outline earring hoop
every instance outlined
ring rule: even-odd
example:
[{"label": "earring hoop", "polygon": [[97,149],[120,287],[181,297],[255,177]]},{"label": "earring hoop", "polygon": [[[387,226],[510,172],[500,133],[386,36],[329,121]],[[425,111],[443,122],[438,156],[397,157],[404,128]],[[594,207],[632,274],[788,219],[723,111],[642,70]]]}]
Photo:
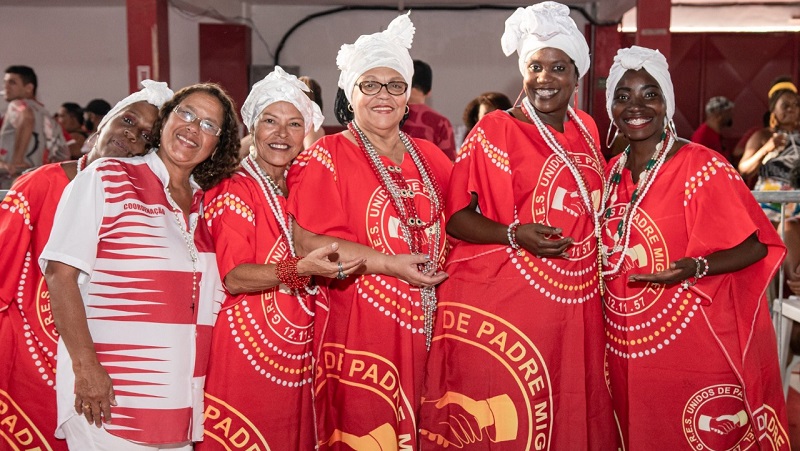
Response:
[{"label": "earring hoop", "polygon": [[[619,128],[615,126],[617,125],[612,120],[609,126],[606,137],[606,148],[609,149],[613,146],[612,145],[616,140],[619,134]],[[611,130],[616,127],[616,130],[613,136],[613,138],[611,138],[611,131]]]},{"label": "earring hoop", "polygon": [[410,110],[408,105],[406,105],[405,108],[405,113],[403,114],[407,114],[405,115],[409,114],[409,112]]},{"label": "earring hoop", "polygon": [[348,104],[347,108],[349,112],[353,113],[354,111],[352,106],[353,105],[348,103]]}]

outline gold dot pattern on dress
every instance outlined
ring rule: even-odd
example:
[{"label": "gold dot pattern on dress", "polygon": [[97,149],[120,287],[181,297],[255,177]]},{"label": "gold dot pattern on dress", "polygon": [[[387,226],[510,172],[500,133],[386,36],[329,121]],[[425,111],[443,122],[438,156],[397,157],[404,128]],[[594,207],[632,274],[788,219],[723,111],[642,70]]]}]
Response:
[{"label": "gold dot pattern on dress", "polygon": [[226,311],[226,318],[233,338],[238,348],[253,367],[255,371],[267,379],[279,385],[290,387],[299,387],[312,383],[312,365],[311,350],[300,354],[294,354],[286,351],[268,338],[257,322],[246,299]]},{"label": "gold dot pattern on dress", "polygon": [[321,165],[329,170],[334,175],[334,179],[336,179],[336,173],[332,157],[329,151],[319,145],[317,145],[300,153],[296,158],[293,164],[296,164],[302,167],[306,166],[312,160],[317,160]]},{"label": "gold dot pattern on dress", "polygon": [[591,265],[578,271],[568,271],[556,266],[549,266],[547,259],[532,258],[524,249],[519,250],[521,255],[518,256],[516,251],[509,247],[506,251],[515,267],[519,272],[532,287],[547,298],[560,303],[569,304],[581,304],[596,297],[599,293],[597,263],[595,259]]},{"label": "gold dot pattern on dress", "polygon": [[628,359],[641,358],[655,354],[676,340],[689,326],[692,319],[700,307],[701,298],[679,286],[676,292],[667,304],[648,319],[631,325],[620,325],[606,317],[606,332],[607,342],[606,347],[617,356]]},{"label": "gold dot pattern on dress", "polygon": [[707,161],[702,167],[685,182],[685,193],[684,206],[688,206],[689,202],[696,193],[698,189],[702,187],[704,183],[709,181],[712,176],[723,173],[732,179],[732,173],[736,172],[729,163],[720,161],[716,157],[712,157],[711,160]]},{"label": "gold dot pattern on dress", "polygon": [[357,295],[386,316],[391,318],[401,327],[415,333],[424,334],[424,318],[420,302],[420,294],[413,298],[410,293],[410,285],[397,279],[374,275],[360,276],[357,282]]},{"label": "gold dot pattern on dress", "polygon": [[229,193],[222,193],[211,200],[205,208],[204,217],[208,226],[212,225],[213,221],[226,212],[230,212],[234,214],[242,216],[246,220],[255,226],[255,216],[253,211],[239,196]]},{"label": "gold dot pattern on dress", "polygon": [[467,155],[472,153],[472,149],[479,148],[490,162],[498,168],[503,171],[510,174],[511,172],[509,165],[509,156],[507,152],[494,145],[488,138],[482,128],[477,127],[477,131],[469,138],[465,147],[473,148],[458,157],[456,163],[461,159],[466,158]]},{"label": "gold dot pattern on dress", "polygon": [[0,209],[9,211],[11,214],[18,213],[23,217],[25,223],[31,232],[33,228],[31,221],[29,203],[24,194],[10,189],[0,204]]}]

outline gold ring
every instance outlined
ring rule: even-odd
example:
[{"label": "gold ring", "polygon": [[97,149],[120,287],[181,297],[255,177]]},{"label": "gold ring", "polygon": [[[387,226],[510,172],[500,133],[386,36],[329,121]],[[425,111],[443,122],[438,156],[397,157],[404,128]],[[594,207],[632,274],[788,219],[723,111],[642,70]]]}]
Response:
[{"label": "gold ring", "polygon": [[83,406],[84,409],[89,409],[91,408],[91,404],[89,403],[84,403]]}]

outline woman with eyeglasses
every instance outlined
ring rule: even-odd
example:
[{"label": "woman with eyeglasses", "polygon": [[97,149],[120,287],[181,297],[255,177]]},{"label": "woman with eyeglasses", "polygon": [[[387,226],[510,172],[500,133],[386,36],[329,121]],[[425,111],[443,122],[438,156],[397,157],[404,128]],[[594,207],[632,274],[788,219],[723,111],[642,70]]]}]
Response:
[{"label": "woman with eyeglasses", "polygon": [[[316,444],[313,404],[313,372],[312,344],[318,289],[312,285],[312,276],[336,277],[339,267],[327,257],[337,249],[337,244],[330,244],[302,258],[297,255],[292,238],[292,222],[286,213],[286,192],[285,170],[303,149],[303,138],[324,121],[320,109],[305,93],[309,87],[277,65],[274,71],[253,86],[241,110],[244,122],[253,137],[249,155],[244,158],[238,171],[207,193],[208,207],[205,214],[217,251],[217,261],[226,291],[226,297],[213,336],[206,390],[205,441],[196,445],[196,450],[241,448],[243,436],[248,436],[263,449],[313,450]],[[237,435],[218,432],[230,418],[236,418],[243,432]],[[343,271],[349,275],[362,261],[343,262]],[[262,401],[254,403],[255,393]]]},{"label": "woman with eyeglasses", "polygon": [[417,449],[417,418],[421,388],[436,299],[434,287],[448,276],[439,269],[446,245],[443,224],[444,195],[452,163],[432,142],[412,139],[400,131],[414,71],[409,52],[415,28],[406,14],[393,20],[385,32],[362,36],[353,45],[343,45],[336,60],[340,70],[337,118],[348,127],[344,132],[323,137],[315,146],[301,153],[289,174],[289,212],[295,220],[294,235],[300,256],[336,241],[339,245],[337,262],[364,260],[351,278],[342,270],[328,285],[330,310],[327,319],[317,318],[316,412],[321,449],[399,449]]},{"label": "woman with eyeglasses", "polygon": [[24,445],[32,449],[67,450],[67,443],[52,436],[56,428],[56,352],[58,337],[50,307],[50,294],[42,273],[33,261],[41,252],[50,234],[57,205],[66,186],[80,172],[97,159],[106,157],[125,158],[143,154],[150,148],[152,131],[159,107],[174,95],[166,83],[144,80],[142,89],[118,102],[87,141],[91,150],[78,160],[44,165],[19,177],[0,204],[0,266],[4,272],[0,285],[0,358],[6,371],[0,371],[0,390],[7,402],[15,405],[21,422],[15,430],[29,429],[31,436],[8,434],[0,442],[7,441],[12,450]]},{"label": "woman with eyeglasses", "polygon": [[50,238],[38,260],[50,290],[53,317],[59,333],[57,379],[59,433],[66,436],[69,449],[125,450],[192,449],[192,442],[202,440],[203,390],[212,330],[223,296],[211,237],[203,218],[203,192],[231,174],[238,165],[237,119],[232,101],[217,84],[198,84],[183,89],[161,107],[153,131],[153,151],[140,158],[99,160],[79,173],[66,190],[58,206]]}]

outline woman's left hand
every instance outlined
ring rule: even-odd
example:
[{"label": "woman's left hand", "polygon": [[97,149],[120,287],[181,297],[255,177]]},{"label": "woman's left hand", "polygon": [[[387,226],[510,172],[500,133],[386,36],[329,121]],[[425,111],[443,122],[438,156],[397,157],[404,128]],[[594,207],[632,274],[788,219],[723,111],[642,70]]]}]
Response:
[{"label": "woman's left hand", "polygon": [[303,276],[321,276],[329,278],[336,278],[342,274],[346,277],[355,272],[359,267],[365,263],[366,259],[360,258],[347,261],[340,260],[336,262],[331,261],[330,256],[338,252],[339,244],[335,242],[319,248],[311,252],[305,257],[298,261],[297,266],[298,275]]},{"label": "woman's left hand", "polygon": [[659,284],[670,285],[682,282],[687,279],[695,276],[697,267],[695,262],[692,258],[684,257],[670,264],[669,269],[655,273],[643,274],[634,274],[628,277],[629,282],[647,282]]}]

